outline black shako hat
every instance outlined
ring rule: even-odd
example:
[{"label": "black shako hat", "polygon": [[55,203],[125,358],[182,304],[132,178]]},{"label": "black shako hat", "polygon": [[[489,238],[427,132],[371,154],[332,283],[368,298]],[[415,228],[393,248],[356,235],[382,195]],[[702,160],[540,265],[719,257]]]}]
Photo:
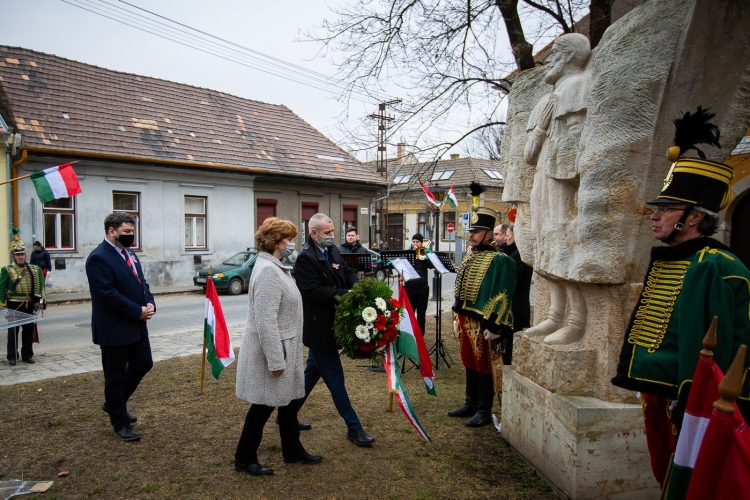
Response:
[{"label": "black shako hat", "polygon": [[731,185],[733,174],[732,168],[726,165],[703,159],[691,158],[681,158],[674,162],[665,180],[661,192],[657,198],[646,203],[650,205],[669,204],[690,204],[717,213],[726,208],[732,200]]},{"label": "black shako hat", "polygon": [[481,207],[474,210],[472,210],[469,231],[486,229],[492,231],[496,225],[497,213],[495,210],[485,207]]}]

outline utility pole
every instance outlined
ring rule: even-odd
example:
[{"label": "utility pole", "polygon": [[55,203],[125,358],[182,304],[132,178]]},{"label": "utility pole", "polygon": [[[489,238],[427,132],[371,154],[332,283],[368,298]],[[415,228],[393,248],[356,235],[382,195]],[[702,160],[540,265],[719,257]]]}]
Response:
[{"label": "utility pole", "polygon": [[[369,118],[378,120],[378,140],[376,170],[386,181],[388,179],[387,156],[386,146],[387,134],[387,124],[395,119],[386,115],[386,109],[388,105],[401,103],[401,98],[389,101],[379,103],[379,113],[369,115]],[[376,224],[375,236],[371,238],[371,247],[373,239],[380,246],[379,240],[381,239],[388,244],[388,199],[384,198],[375,202]],[[383,197],[384,193],[378,191],[377,198]]]}]

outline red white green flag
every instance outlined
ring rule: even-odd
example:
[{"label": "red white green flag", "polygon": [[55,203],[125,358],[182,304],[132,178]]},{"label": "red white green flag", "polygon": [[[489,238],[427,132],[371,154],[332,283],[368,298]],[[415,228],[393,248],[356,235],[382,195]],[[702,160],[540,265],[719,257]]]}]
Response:
[{"label": "red white green flag", "polygon": [[402,319],[398,327],[399,331],[397,350],[399,355],[405,356],[419,365],[420,373],[423,377],[426,389],[429,394],[436,396],[436,392],[434,382],[435,377],[427,348],[418,322],[409,301],[403,284],[399,284],[399,300],[403,306],[406,314]]},{"label": "red white green flag", "polygon": [[220,373],[234,361],[235,357],[232,345],[219,299],[213,282],[211,278],[207,279],[204,321],[204,333],[205,343],[207,350],[206,358],[211,366],[213,376],[218,380]]},{"label": "red white green flag", "polygon": [[69,198],[82,192],[78,180],[71,163],[67,163],[40,171],[34,172],[30,176],[41,203],[46,203],[53,200],[63,198]]},{"label": "red white green flag", "polygon": [[454,185],[452,184],[447,194],[445,201],[449,202],[448,203],[451,208],[456,208],[458,203],[458,202],[457,198],[454,192]]},{"label": "red white green flag", "polygon": [[389,389],[396,399],[399,406],[409,422],[425,441],[431,440],[419,422],[402,381],[397,357],[395,342],[387,343],[383,359],[384,367],[386,372]]},{"label": "red white green flag", "polygon": [[421,187],[428,199],[434,206],[439,207],[440,205],[441,204],[436,201],[434,194],[429,190],[429,188],[420,181],[420,185]]}]

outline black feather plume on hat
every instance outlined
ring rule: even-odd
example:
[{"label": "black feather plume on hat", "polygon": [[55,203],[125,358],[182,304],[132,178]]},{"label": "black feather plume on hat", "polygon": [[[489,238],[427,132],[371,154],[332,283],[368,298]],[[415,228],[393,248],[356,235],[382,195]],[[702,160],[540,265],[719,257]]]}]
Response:
[{"label": "black feather plume on hat", "polygon": [[704,152],[695,145],[700,144],[709,144],[721,149],[719,141],[720,137],[720,129],[716,126],[708,121],[716,116],[707,109],[703,109],[699,106],[695,113],[688,112],[684,113],[683,117],[673,120],[676,127],[674,141],[675,145],[680,149],[679,156],[691,149],[695,149],[700,157],[706,159]]},{"label": "black feather plume on hat", "polygon": [[484,191],[485,193],[486,188],[477,182],[476,181],[472,181],[469,185],[470,192],[472,196],[472,197],[476,197],[480,196]]}]

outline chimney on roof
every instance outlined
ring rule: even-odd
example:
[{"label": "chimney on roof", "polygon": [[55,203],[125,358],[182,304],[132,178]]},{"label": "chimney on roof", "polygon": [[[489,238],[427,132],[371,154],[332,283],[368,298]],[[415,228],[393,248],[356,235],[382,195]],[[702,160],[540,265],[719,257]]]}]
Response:
[{"label": "chimney on roof", "polygon": [[404,151],[406,144],[402,142],[401,142],[397,144],[397,161],[400,165],[401,163],[404,155]]},{"label": "chimney on roof", "polygon": [[455,153],[450,155],[450,159],[453,160],[459,159],[460,155],[461,154]]}]

